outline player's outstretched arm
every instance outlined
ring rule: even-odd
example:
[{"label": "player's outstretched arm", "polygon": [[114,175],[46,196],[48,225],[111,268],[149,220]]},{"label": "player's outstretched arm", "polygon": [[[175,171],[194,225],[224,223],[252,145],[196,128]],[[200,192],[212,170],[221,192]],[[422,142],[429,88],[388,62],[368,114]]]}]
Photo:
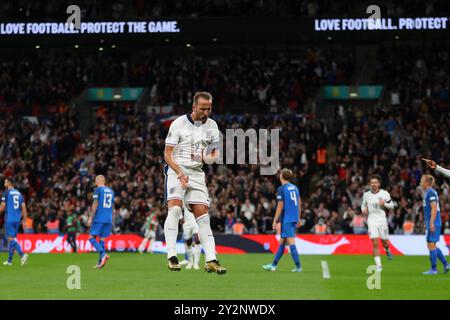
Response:
[{"label": "player's outstretched arm", "polygon": [[449,178],[450,178],[450,170],[448,169],[446,169],[438,165],[436,167],[436,171],[443,175],[444,177]]},{"label": "player's outstretched arm", "polygon": [[0,206],[0,213],[3,213],[5,210],[5,206],[6,208],[5,202],[2,202]]},{"label": "player's outstretched arm", "polygon": [[422,161],[424,161],[428,167],[433,168],[431,169],[436,169],[437,165],[435,161],[434,163],[434,161],[430,159],[422,158]]},{"label": "player's outstretched arm", "polygon": [[444,176],[444,177],[449,178],[450,178],[450,170],[448,169],[446,169],[438,165],[435,161],[428,159],[422,158],[422,159],[427,165],[429,167],[436,170],[436,171]]}]

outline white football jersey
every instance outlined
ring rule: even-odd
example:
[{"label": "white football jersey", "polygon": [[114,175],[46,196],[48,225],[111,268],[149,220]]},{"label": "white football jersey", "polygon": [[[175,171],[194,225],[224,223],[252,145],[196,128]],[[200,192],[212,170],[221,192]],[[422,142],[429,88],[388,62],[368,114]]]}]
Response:
[{"label": "white football jersey", "polygon": [[217,123],[213,119],[208,118],[205,124],[195,125],[189,113],[175,119],[172,123],[165,141],[166,145],[174,146],[173,159],[177,164],[187,167],[192,168],[202,167],[203,163],[201,160],[201,156],[204,150],[211,147],[218,148],[220,136]]},{"label": "white football jersey", "polygon": [[[361,209],[362,210],[367,207],[368,211],[368,223],[387,223],[385,208],[392,209],[394,205],[388,192],[382,189],[379,189],[378,193],[374,193],[370,190],[364,193],[362,202]],[[384,207],[380,207],[379,200],[384,198],[385,203]]]}]

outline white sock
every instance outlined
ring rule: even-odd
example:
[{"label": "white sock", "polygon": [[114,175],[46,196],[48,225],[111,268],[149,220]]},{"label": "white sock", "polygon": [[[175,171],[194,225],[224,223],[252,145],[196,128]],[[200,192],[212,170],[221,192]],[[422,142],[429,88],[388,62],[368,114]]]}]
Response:
[{"label": "white sock", "polygon": [[376,265],[380,267],[382,266],[381,263],[381,257],[379,256],[375,256],[374,258]]},{"label": "white sock", "polygon": [[193,262],[193,251],[192,246],[187,246],[186,244],[186,251],[187,257],[187,261],[192,264]]},{"label": "white sock", "polygon": [[215,242],[213,234],[210,225],[210,219],[208,213],[201,216],[196,219],[198,226],[199,233],[199,237],[201,244],[204,249],[205,253],[205,259],[207,263],[212,260],[216,260],[215,249]]},{"label": "white sock", "polygon": [[200,261],[201,252],[201,248],[200,244],[195,244],[194,249],[194,265],[199,265]]},{"label": "white sock", "polygon": [[140,245],[138,250],[140,251],[138,252],[143,252],[145,250],[148,240],[147,238],[144,238]]},{"label": "white sock", "polygon": [[169,208],[168,213],[164,225],[164,232],[167,249],[167,259],[173,256],[177,256],[176,245],[178,233],[178,225],[180,217],[182,212],[181,207],[177,206]]}]

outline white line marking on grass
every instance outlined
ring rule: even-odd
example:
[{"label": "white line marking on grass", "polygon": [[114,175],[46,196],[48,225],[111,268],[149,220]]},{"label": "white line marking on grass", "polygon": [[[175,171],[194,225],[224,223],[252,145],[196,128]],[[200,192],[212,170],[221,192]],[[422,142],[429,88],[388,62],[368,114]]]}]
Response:
[{"label": "white line marking on grass", "polygon": [[328,262],[324,260],[322,261],[321,262],[323,278],[325,279],[329,279],[331,278],[329,268],[327,263]]}]

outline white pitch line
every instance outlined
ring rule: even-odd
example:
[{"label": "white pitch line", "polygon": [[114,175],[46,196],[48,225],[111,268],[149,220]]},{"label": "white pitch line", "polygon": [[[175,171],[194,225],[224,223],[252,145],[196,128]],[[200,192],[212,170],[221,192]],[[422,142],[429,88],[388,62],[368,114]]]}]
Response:
[{"label": "white pitch line", "polygon": [[329,279],[331,278],[328,265],[327,263],[328,262],[324,260],[322,261],[321,262],[323,278],[325,279]]}]

